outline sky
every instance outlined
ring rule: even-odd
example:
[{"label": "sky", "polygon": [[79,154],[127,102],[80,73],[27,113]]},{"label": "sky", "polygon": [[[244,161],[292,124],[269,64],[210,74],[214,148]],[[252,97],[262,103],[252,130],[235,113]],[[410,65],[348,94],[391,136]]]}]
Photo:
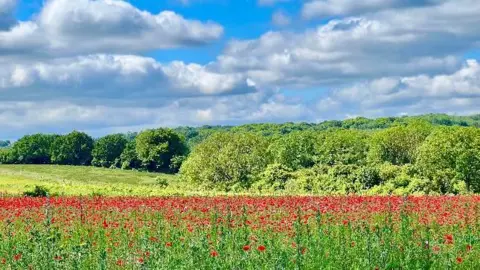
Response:
[{"label": "sky", "polygon": [[75,129],[84,131],[96,137],[111,133],[137,131],[148,128],[211,125],[232,125],[267,122],[315,122],[361,116],[373,117],[442,113],[465,115],[480,113],[480,0],[161,0],[0,0],[0,139],[15,139],[27,134],[40,133],[67,133]]}]

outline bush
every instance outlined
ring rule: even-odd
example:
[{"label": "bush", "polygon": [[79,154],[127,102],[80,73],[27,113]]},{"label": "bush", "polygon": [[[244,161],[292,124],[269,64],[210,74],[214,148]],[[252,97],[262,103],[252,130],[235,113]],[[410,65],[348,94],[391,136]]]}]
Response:
[{"label": "bush", "polygon": [[33,191],[27,191],[23,193],[24,196],[31,197],[45,197],[49,196],[50,190],[45,187],[36,185]]},{"label": "bush", "polygon": [[267,168],[260,174],[259,179],[254,185],[255,189],[262,190],[276,191],[285,189],[285,184],[292,178],[291,170],[287,167],[281,164],[275,163],[267,166]]}]

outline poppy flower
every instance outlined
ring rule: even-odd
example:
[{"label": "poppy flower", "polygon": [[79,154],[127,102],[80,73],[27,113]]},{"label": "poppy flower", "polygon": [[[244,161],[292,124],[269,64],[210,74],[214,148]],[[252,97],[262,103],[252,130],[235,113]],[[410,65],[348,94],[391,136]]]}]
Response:
[{"label": "poppy flower", "polygon": [[457,257],[456,260],[458,264],[459,262],[459,264],[463,262],[463,259],[461,257]]},{"label": "poppy flower", "polygon": [[258,246],[257,250],[261,252],[265,251],[266,249],[266,247],[262,245]]},{"label": "poppy flower", "polygon": [[243,250],[245,251],[249,251],[250,250],[250,246],[249,245],[245,245],[244,247],[243,245]]},{"label": "poppy flower", "polygon": [[213,257],[217,257],[219,255],[217,251],[213,250],[210,252],[210,256]]},{"label": "poppy flower", "polygon": [[22,254],[20,253],[15,255],[14,254],[14,259],[15,261],[19,261],[22,257]]}]

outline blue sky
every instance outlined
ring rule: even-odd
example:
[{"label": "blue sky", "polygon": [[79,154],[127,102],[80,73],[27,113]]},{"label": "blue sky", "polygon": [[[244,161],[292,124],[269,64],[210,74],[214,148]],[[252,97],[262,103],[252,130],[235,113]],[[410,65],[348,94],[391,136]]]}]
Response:
[{"label": "blue sky", "polygon": [[362,116],[375,117],[430,113],[468,114],[480,113],[480,65],[478,61],[480,54],[480,2],[475,0],[364,0],[171,0],[161,1],[139,0],[0,0],[0,120],[4,126],[0,134],[0,139],[14,139],[26,134],[41,132],[65,133],[75,129],[85,131],[95,136],[162,126],[233,124],[265,122],[305,121],[313,122]]}]

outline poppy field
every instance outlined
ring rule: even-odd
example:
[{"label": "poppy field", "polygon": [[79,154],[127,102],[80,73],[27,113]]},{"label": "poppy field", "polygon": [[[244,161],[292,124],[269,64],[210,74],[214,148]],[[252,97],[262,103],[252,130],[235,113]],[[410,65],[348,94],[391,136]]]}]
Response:
[{"label": "poppy field", "polygon": [[6,197],[0,198],[0,269],[7,269],[480,269],[480,196],[394,197],[330,196],[326,197],[131,197],[60,197],[44,198]]}]

